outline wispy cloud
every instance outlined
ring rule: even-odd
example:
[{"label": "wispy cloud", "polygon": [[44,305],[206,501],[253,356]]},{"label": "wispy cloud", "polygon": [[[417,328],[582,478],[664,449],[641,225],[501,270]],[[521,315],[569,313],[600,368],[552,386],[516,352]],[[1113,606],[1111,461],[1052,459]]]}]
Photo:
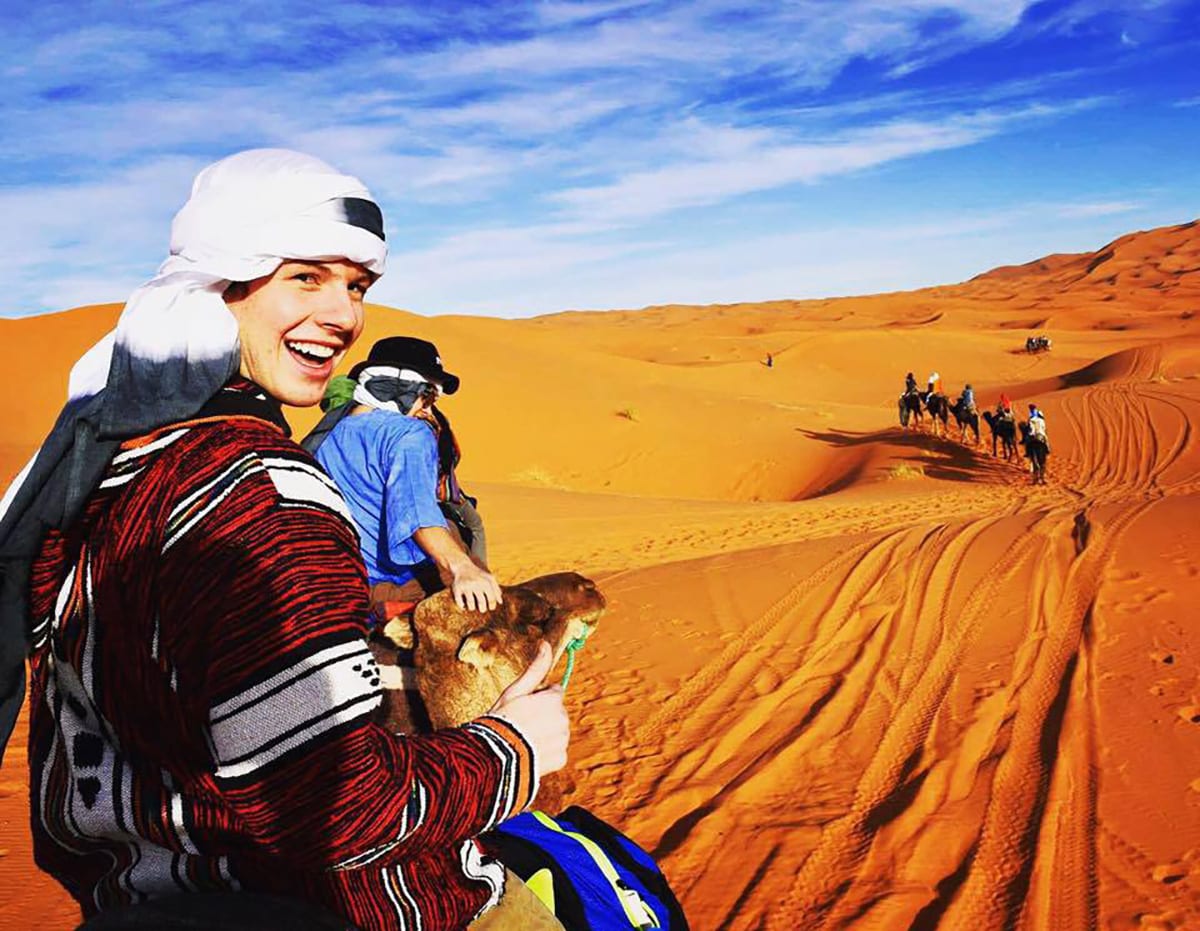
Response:
[{"label": "wispy cloud", "polygon": [[49,184],[0,189],[0,216],[19,219],[0,224],[0,277],[16,284],[9,291],[17,303],[8,310],[18,314],[121,299],[148,277],[167,254],[170,217],[186,199],[193,175],[203,164],[203,160],[173,157],[137,165],[99,181],[61,185]]},{"label": "wispy cloud", "polygon": [[1142,208],[1145,205],[1137,201],[1120,200],[1089,203],[1065,204],[1058,207],[1057,212],[1059,216],[1067,218],[1081,218],[1104,217],[1132,212]]},{"label": "wispy cloud", "polygon": [[[632,173],[605,185],[569,189],[556,193],[555,198],[578,214],[600,220],[628,220],[649,217],[679,209],[717,203],[737,196],[798,183],[812,184],[823,179],[922,154],[969,145],[1000,132],[1014,122],[1052,115],[1061,108],[1034,107],[1016,112],[982,112],[958,116],[939,122],[898,121],[846,132],[837,137],[813,142],[790,142],[777,134],[758,130],[740,131],[729,127],[710,135],[720,141],[698,160],[668,164],[654,170]],[[1087,100],[1062,106],[1061,111],[1087,105]]]},{"label": "wispy cloud", "polygon": [[589,238],[583,229],[567,226],[508,228],[450,238],[433,249],[395,255],[396,276],[377,285],[372,298],[406,308],[435,302],[449,312],[522,316],[566,309],[636,308],[659,303],[719,303],[790,298],[801,299],[915,288],[963,280],[999,265],[1022,263],[1051,252],[1092,250],[1127,230],[1122,220],[1096,226],[1097,216],[1146,217],[1138,204],[1090,204],[1025,201],[986,211],[952,212],[927,211],[904,222],[838,222],[799,230],[751,232],[715,243],[651,237],[607,239]]}]

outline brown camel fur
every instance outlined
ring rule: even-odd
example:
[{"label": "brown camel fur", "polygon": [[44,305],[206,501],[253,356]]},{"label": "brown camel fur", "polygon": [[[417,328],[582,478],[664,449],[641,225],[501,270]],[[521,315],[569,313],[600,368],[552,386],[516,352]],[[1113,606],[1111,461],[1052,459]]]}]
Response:
[{"label": "brown camel fur", "polygon": [[[389,620],[381,636],[372,637],[371,648],[381,668],[386,689],[379,715],[379,722],[395,733],[418,733],[454,726],[486,714],[505,688],[530,665],[543,638],[550,644],[556,664],[571,640],[584,635],[597,624],[606,604],[603,596],[588,578],[569,572],[538,577],[512,586],[503,586],[503,602],[492,612],[463,611],[454,601],[451,592],[446,589],[421,601],[413,613]],[[537,799],[538,808],[556,812],[567,788],[567,778],[558,772],[542,780]]]},{"label": "brown camel fur", "polygon": [[[381,633],[373,636],[369,644],[384,677],[384,700],[378,713],[379,723],[396,733],[419,733],[464,723],[488,712],[503,691],[530,665],[543,638],[550,644],[556,665],[572,639],[590,634],[605,609],[605,600],[592,581],[572,572],[541,576],[512,586],[502,586],[503,602],[494,611],[478,612],[459,609],[448,589],[420,601],[413,613],[389,618]],[[562,925],[510,870],[502,902],[471,925],[469,931],[561,931]],[[543,810],[558,812],[571,785],[568,777],[561,770],[541,778],[535,803]]]}]

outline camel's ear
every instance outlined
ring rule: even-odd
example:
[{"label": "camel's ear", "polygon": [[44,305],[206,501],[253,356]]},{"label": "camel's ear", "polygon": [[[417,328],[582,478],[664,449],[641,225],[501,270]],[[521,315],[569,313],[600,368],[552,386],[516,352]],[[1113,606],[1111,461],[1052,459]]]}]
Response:
[{"label": "camel's ear", "polygon": [[415,645],[415,634],[413,628],[412,614],[406,614],[395,617],[386,623],[382,630],[383,636],[400,649],[413,649]]},{"label": "camel's ear", "polygon": [[497,649],[499,645],[499,639],[495,632],[486,628],[471,631],[461,642],[457,656],[458,660],[477,669],[487,669],[494,663]]}]

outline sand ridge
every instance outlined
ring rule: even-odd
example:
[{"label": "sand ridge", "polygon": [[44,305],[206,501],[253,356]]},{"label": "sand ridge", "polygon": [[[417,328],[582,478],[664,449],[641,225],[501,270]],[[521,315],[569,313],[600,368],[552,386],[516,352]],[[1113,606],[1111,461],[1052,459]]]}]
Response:
[{"label": "sand ridge", "polygon": [[[527,320],[427,318],[376,307],[347,367],[381,337],[401,332],[433,339],[464,388],[444,405],[464,441],[463,484],[479,495],[497,570],[505,582],[564,568],[596,577],[610,602],[603,635],[584,650],[567,698],[574,720],[571,769],[580,801],[621,826],[660,857],[696,928],[1047,929],[1200,927],[1200,640],[1190,614],[1200,592],[1196,556],[1200,523],[1200,328],[1200,229],[1189,224],[1125,236],[1094,252],[994,270],[960,285],[858,298],[551,315]],[[909,369],[922,381],[935,368],[954,395],[970,380],[984,405],[1004,393],[1045,409],[1053,448],[1045,487],[980,447],[898,429],[895,403]],[[37,388],[30,405],[10,405],[0,471],[13,475],[53,417],[71,360],[116,318],[111,305],[31,320],[3,321],[8,367]],[[0,928],[20,928],[33,909],[52,927],[71,927],[72,904],[29,860],[20,736],[0,773]],[[1055,341],[1051,353],[1024,353],[1024,337],[1046,331]],[[301,434],[317,415],[298,411],[292,421]]]}]

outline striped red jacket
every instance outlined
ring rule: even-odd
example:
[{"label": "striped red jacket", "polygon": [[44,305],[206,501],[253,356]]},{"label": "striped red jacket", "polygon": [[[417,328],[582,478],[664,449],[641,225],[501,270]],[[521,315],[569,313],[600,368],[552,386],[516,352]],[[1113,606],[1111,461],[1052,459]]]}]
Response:
[{"label": "striped red jacket", "polygon": [[124,445],[74,528],[48,538],[34,567],[32,591],[36,622],[31,669],[31,807],[36,861],[77,898],[86,917],[107,908],[184,891],[243,889],[287,895],[317,902],[363,928],[459,929],[498,898],[503,882],[503,867],[483,857],[473,837],[526,807],[536,790],[532,752],[515,728],[493,716],[426,736],[394,736],[370,721],[381,699],[379,675],[365,641],[366,583],[355,531],[333,482],[277,426],[254,416],[224,416],[177,424]]}]

